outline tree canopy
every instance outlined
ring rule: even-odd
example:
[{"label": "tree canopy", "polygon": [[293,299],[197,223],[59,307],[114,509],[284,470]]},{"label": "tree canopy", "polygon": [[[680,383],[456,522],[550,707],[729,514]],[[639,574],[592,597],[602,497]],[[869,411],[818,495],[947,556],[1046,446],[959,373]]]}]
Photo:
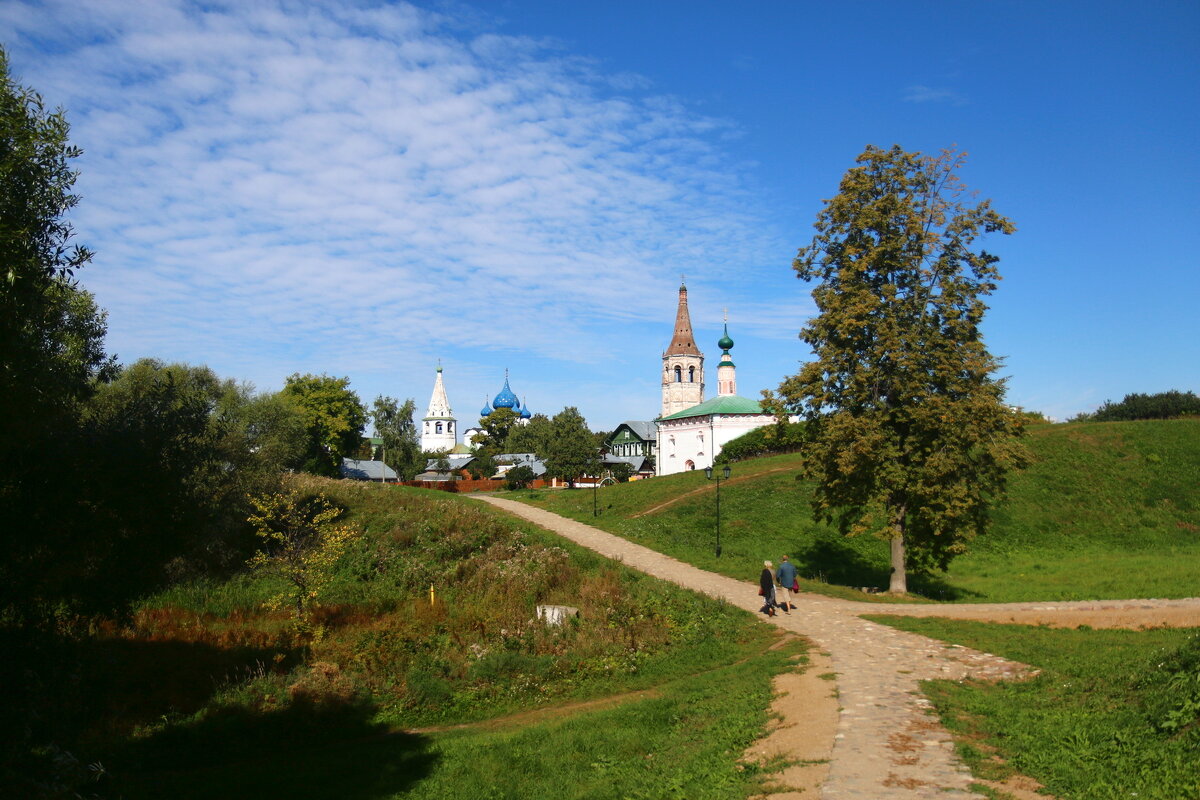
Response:
[{"label": "tree canopy", "polygon": [[504,449],[500,452],[509,453],[530,453],[541,454],[545,452],[552,439],[552,428],[550,419],[544,414],[539,413],[533,415],[526,423],[512,426],[504,443]]},{"label": "tree canopy", "polygon": [[383,441],[383,459],[387,465],[397,472],[401,480],[410,480],[424,470],[426,462],[421,450],[417,427],[413,419],[416,411],[415,401],[411,398],[401,404],[394,398],[379,395],[373,403],[372,416],[376,433]]},{"label": "tree canopy", "polygon": [[544,453],[539,453],[546,465],[548,476],[570,481],[574,481],[584,474],[597,475],[601,468],[601,459],[594,437],[581,414],[575,407],[566,407],[551,419],[552,437]]},{"label": "tree canopy", "polygon": [[501,407],[480,418],[479,425],[483,432],[475,436],[472,444],[480,451],[485,451],[493,456],[504,451],[511,431],[516,427],[520,419],[519,414],[508,408]]},{"label": "tree canopy", "polygon": [[359,445],[367,419],[367,412],[356,393],[349,388],[349,378],[335,378],[327,375],[293,374],[287,378],[282,394],[296,403],[304,418],[308,435],[308,443],[304,465],[305,472],[339,478],[342,459],[355,451]]},{"label": "tree canopy", "polygon": [[1007,470],[1023,462],[1019,418],[1003,404],[1004,381],[994,376],[999,364],[986,348],[979,327],[987,307],[982,299],[996,289],[998,257],[972,247],[982,233],[1012,233],[1016,227],[984,201],[972,204],[957,173],[965,156],[952,150],[935,157],[869,145],[842,179],[838,194],[819,212],[811,245],[800,249],[793,266],[800,279],[814,281],[813,297],[819,312],[800,332],[816,356],[779,387],[787,407],[806,416],[806,472],[818,483],[812,506],[816,515],[836,522],[846,534],[873,533],[892,540],[892,591],[907,591],[906,571],[943,569],[970,537],[985,530],[989,505],[1003,490]]}]

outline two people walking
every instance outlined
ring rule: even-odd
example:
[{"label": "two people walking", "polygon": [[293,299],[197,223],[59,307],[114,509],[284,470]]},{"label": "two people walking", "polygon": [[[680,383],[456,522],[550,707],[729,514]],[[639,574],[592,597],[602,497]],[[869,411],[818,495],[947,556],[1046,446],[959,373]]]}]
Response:
[{"label": "two people walking", "polygon": [[[791,599],[792,592],[798,590],[795,567],[785,554],[777,571],[772,572],[773,564],[770,560],[764,561],[764,567],[760,575],[760,594],[764,599],[764,606],[760,611],[774,617],[777,607],[790,614],[790,610],[793,606]],[[777,602],[776,585],[777,581],[780,588],[780,596],[783,602]]]}]

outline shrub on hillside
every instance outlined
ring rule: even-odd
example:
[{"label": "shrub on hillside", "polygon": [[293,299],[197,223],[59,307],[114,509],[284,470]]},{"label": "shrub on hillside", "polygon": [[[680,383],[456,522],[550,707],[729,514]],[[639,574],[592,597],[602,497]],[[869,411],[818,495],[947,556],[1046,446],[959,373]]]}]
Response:
[{"label": "shrub on hillside", "polygon": [[726,443],[716,459],[716,463],[723,464],[776,453],[794,452],[800,449],[804,434],[804,424],[797,422],[778,422],[748,432]]},{"label": "shrub on hillside", "polygon": [[1156,729],[1169,734],[1177,734],[1187,730],[1195,731],[1200,722],[1200,635],[1192,635],[1179,649],[1156,655],[1153,664],[1141,681],[1142,688],[1146,690],[1146,711]]},{"label": "shrub on hillside", "polygon": [[1123,400],[1118,403],[1107,401],[1092,414],[1081,414],[1071,421],[1091,421],[1102,422],[1176,418],[1183,416],[1200,415],[1200,397],[1190,391],[1184,392],[1174,390],[1150,395],[1138,393],[1127,394]]}]

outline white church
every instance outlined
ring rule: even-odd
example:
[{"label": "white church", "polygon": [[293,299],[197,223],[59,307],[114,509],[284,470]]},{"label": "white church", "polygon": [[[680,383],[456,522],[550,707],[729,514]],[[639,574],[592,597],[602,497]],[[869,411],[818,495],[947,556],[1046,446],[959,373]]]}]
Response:
[{"label": "white church", "polygon": [[673,338],[662,356],[662,403],[660,416],[656,420],[656,474],[662,476],[711,466],[724,444],[752,430],[774,422],[774,416],[763,411],[759,402],[737,395],[736,370],[730,352],[734,345],[726,322],[723,336],[716,344],[723,352],[717,367],[717,395],[705,401],[704,355],[695,343],[687,301],[687,288],[681,284]]}]

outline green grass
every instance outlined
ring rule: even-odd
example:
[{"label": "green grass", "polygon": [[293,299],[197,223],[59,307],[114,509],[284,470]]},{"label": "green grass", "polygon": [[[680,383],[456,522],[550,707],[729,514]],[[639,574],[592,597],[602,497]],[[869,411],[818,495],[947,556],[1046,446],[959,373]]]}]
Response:
[{"label": "green grass", "polygon": [[1071,630],[947,620],[872,616],[873,620],[920,634],[998,654],[1042,669],[1041,675],[1029,681],[1008,683],[933,681],[923,684],[947,727],[955,733],[958,749],[977,777],[999,781],[1014,771],[1036,779],[1060,800],[1104,800],[1135,797],[1141,800],[1190,800],[1200,795],[1200,629],[1118,630]]},{"label": "green grass", "polygon": [[[1008,497],[995,511],[989,534],[972,542],[968,553],[954,561],[946,575],[909,578],[914,593],[935,600],[969,602],[1195,596],[1200,593],[1200,431],[1200,420],[1183,420],[1034,426],[1027,437],[1034,463],[1011,477]],[[860,587],[886,588],[889,568],[886,542],[871,537],[845,538],[810,516],[811,485],[797,479],[799,455],[782,455],[735,463],[731,480],[722,484],[722,557],[715,557],[715,484],[697,472],[601,488],[598,497],[601,516],[592,517],[592,490],[564,491],[543,490],[514,493],[515,498],[597,526],[693,564],[743,580],[755,580],[765,558],[777,563],[786,552],[798,566],[807,590],[857,599],[875,599],[856,590]],[[677,502],[655,513],[634,516],[676,498]]]},{"label": "green grass", "polygon": [[[790,666],[787,660],[799,645],[748,654],[745,661],[663,684],[655,695],[634,697],[614,707],[552,716],[544,721],[514,725],[480,726],[440,733],[406,734],[379,729],[351,711],[311,726],[327,739],[318,745],[299,746],[278,735],[282,727],[270,720],[242,718],[240,725],[261,727],[257,736],[246,730],[232,731],[239,748],[219,748],[195,768],[146,770],[124,787],[130,800],[141,797],[206,798],[377,798],[450,799],[465,795],[522,800],[573,798],[744,798],[761,789],[762,771],[739,763],[739,756],[762,733],[771,697],[771,677]],[[187,758],[209,737],[220,740],[229,731],[222,725],[181,742]],[[171,763],[171,750],[154,752],[154,763]],[[294,728],[299,720],[289,719],[286,726]]]},{"label": "green grass", "polygon": [[[347,511],[343,520],[363,532],[338,562],[306,636],[298,639],[287,611],[268,611],[262,604],[279,590],[278,579],[243,572],[224,580],[211,577],[175,586],[137,604],[129,621],[96,620],[89,638],[79,640],[74,733],[59,743],[86,762],[104,763],[106,795],[132,797],[438,797],[462,794],[464,780],[511,797],[563,796],[558,761],[587,796],[672,796],[743,797],[756,785],[755,770],[736,769],[736,759],[751,739],[763,732],[771,675],[787,667],[779,652],[767,652],[777,633],[728,604],[637,573],[484,504],[438,492],[296,477],[298,488],[322,492]],[[416,735],[403,729],[470,723],[642,691],[654,694],[610,709],[569,714],[532,725]],[[556,629],[535,621],[534,606],[543,602],[579,607],[580,617]],[[72,769],[72,786],[82,792],[90,784],[81,769]],[[637,770],[625,764],[632,751],[640,752]],[[49,751],[41,759],[45,771],[54,771]]]}]

